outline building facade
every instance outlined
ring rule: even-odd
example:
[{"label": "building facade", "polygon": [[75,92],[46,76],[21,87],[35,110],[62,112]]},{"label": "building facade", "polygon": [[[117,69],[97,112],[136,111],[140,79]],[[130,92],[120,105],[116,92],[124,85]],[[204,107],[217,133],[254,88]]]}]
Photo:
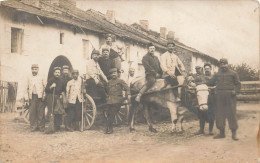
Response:
[{"label": "building facade", "polygon": [[[116,43],[124,47],[127,60],[129,64],[136,68],[138,74],[143,76],[144,72],[141,62],[142,57],[147,53],[146,45],[150,42],[154,43],[156,47],[156,55],[159,56],[166,51],[166,45],[167,39],[160,34],[150,30],[145,25],[145,29],[132,25],[127,25],[119,22],[112,16],[116,15],[112,12],[108,12],[110,17],[94,10],[83,11],[77,8],[74,0],[51,0],[47,1],[31,0],[18,0],[16,1],[6,1],[0,2],[0,65],[1,71],[0,76],[0,80],[7,81],[18,82],[18,94],[17,98],[23,97],[26,77],[31,74],[31,65],[37,63],[39,66],[39,72],[46,76],[46,80],[52,76],[52,69],[56,66],[69,65],[71,69],[79,69],[80,73],[84,74],[86,70],[86,60],[90,58],[91,52],[94,48],[98,50],[105,41],[104,34],[111,33],[116,36]],[[193,72],[195,71],[195,66],[203,64],[206,62],[212,63],[214,72],[217,70],[217,61],[216,59],[201,53],[194,49],[180,43],[176,41],[176,53],[183,62],[187,70]]]}]

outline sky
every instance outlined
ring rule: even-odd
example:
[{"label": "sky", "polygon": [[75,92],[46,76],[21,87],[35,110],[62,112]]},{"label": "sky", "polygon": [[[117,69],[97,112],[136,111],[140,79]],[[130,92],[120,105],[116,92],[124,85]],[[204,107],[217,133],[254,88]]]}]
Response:
[{"label": "sky", "polygon": [[140,20],[149,20],[149,29],[159,32],[161,27],[166,27],[168,31],[170,30],[175,32],[175,36],[181,42],[217,59],[224,57],[228,59],[230,64],[239,64],[244,62],[255,68],[259,68],[259,3],[254,0],[232,0],[228,1],[218,0],[204,0],[168,1],[156,1],[148,0],[138,1],[102,0],[87,0],[89,1],[78,0],[76,6],[84,10],[93,9],[101,12],[105,14],[107,10],[114,10],[116,19],[117,20],[123,23],[130,24],[137,22]]}]

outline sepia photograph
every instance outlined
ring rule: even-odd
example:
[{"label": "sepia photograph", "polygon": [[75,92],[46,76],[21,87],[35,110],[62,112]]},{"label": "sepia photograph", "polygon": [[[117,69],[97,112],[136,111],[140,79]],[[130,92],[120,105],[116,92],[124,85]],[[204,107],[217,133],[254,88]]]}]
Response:
[{"label": "sepia photograph", "polygon": [[121,0],[0,0],[0,163],[260,163],[260,78],[259,69],[260,59],[259,55],[260,45],[260,2],[255,0]]}]

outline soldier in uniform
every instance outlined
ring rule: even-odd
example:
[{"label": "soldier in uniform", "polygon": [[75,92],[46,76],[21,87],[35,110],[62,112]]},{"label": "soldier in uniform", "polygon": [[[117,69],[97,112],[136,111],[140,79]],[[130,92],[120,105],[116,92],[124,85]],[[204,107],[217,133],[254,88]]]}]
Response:
[{"label": "soldier in uniform", "polygon": [[[70,75],[69,70],[69,66],[67,65],[63,65],[62,68],[62,72],[61,79],[63,83],[63,89],[65,90],[65,94],[64,95],[66,94],[66,88],[67,84],[71,79],[72,81],[72,77]],[[63,97],[63,102],[64,108],[66,111],[67,107],[67,100],[66,96]],[[62,118],[62,123],[64,126],[65,122],[64,123],[65,116],[64,118],[65,114]]]},{"label": "soldier in uniform", "polygon": [[68,107],[66,111],[67,114],[65,122],[66,122],[65,125],[67,131],[73,131],[72,126],[72,121],[79,122],[81,121],[81,112],[83,99],[82,94],[82,81],[78,78],[79,74],[79,71],[77,70],[73,70],[72,73],[73,79],[68,82],[67,84],[66,91],[66,95],[68,102]]},{"label": "soldier in uniform", "polygon": [[45,90],[46,83],[45,79],[40,75],[38,74],[39,68],[37,64],[34,64],[31,66],[32,74],[28,79],[27,82],[25,100],[27,101],[29,98],[29,108],[30,116],[29,114],[30,120],[30,127],[32,132],[38,130],[39,128],[41,132],[43,132],[45,127],[44,111],[45,107],[44,103],[45,95],[44,88]]},{"label": "soldier in uniform", "polygon": [[[160,65],[163,72],[163,78],[165,79],[166,85],[169,84],[172,86],[181,85],[184,83],[185,69],[185,68],[182,62],[177,55],[176,56],[173,52],[175,45],[176,44],[172,41],[170,39],[167,43],[167,48],[168,48],[167,52],[163,53],[161,56]],[[180,89],[177,88],[173,90],[176,100],[176,102],[180,102],[180,98],[179,95]]]},{"label": "soldier in uniform", "polygon": [[[120,108],[124,101],[128,99],[128,96],[130,92],[129,88],[125,82],[121,79],[118,78],[118,72],[117,68],[112,68],[110,71],[111,76],[111,80],[109,80],[108,85],[108,91],[107,106],[105,112],[106,116],[106,129],[105,133],[108,134],[114,133],[113,132],[113,123],[116,112],[117,112],[121,109]],[[125,97],[123,97],[123,91],[125,91]]]},{"label": "soldier in uniform", "polygon": [[140,91],[135,99],[138,102],[140,102],[140,99],[143,93],[147,91],[147,90],[153,86],[156,81],[156,78],[160,78],[162,74],[162,69],[161,71],[160,63],[158,57],[154,55],[155,50],[155,46],[151,43],[149,43],[147,47],[148,47],[148,53],[143,57],[142,62],[143,65],[145,69],[146,78],[147,82],[144,86]]},{"label": "soldier in uniform", "polygon": [[87,72],[86,76],[87,80],[86,82],[87,84],[87,88],[86,88],[88,92],[92,97],[97,99],[97,98],[101,97],[101,100],[105,100],[106,96],[105,88],[108,81],[106,76],[104,74],[100,67],[98,62],[99,56],[99,51],[97,50],[93,50],[91,55],[91,59],[87,61],[87,68],[86,72]]},{"label": "soldier in uniform", "polygon": [[202,71],[202,67],[200,66],[196,66],[195,68],[196,70],[196,74],[193,75],[194,80],[196,85],[205,84],[206,82],[205,76]]},{"label": "soldier in uniform", "polygon": [[112,34],[106,34],[105,39],[106,39],[106,43],[104,44],[100,47],[100,51],[102,52],[104,48],[107,48],[109,52],[109,58],[112,59],[114,63],[116,68],[119,70],[121,69],[121,61],[120,57],[124,52],[124,48],[120,46],[115,42],[113,42],[112,36],[113,38]]},{"label": "soldier in uniform", "polygon": [[214,75],[210,81],[209,79],[208,85],[213,86],[217,85],[216,86],[216,108],[215,112],[216,118],[216,125],[220,132],[217,136],[213,137],[216,139],[225,138],[225,122],[227,118],[229,125],[229,127],[232,132],[232,139],[234,140],[238,140],[236,133],[238,126],[236,115],[236,94],[240,91],[241,85],[239,78],[237,73],[233,71],[228,68],[228,60],[226,59],[220,59],[220,70],[215,74]]},{"label": "soldier in uniform", "polygon": [[111,79],[110,78],[109,70],[112,68],[115,68],[114,61],[110,58],[109,57],[109,49],[107,48],[102,48],[102,55],[99,59],[98,62],[101,69],[107,78],[107,79]]},{"label": "soldier in uniform", "polygon": [[[62,102],[62,97],[66,96],[65,95],[65,92],[62,80],[61,79],[61,68],[59,67],[54,67],[54,77],[51,78],[48,82],[44,91],[52,96],[52,98],[48,98],[47,104],[49,109],[53,107],[54,121],[55,130],[60,130],[60,127],[62,123],[62,115],[65,113]],[[54,92],[54,102],[53,99],[53,90]],[[55,88],[55,92],[54,90]]]},{"label": "soldier in uniform", "polygon": [[66,90],[66,88],[68,81],[72,80],[72,78],[69,73],[69,66],[65,65],[63,66],[62,67],[62,74],[61,78],[63,83],[64,90]]}]

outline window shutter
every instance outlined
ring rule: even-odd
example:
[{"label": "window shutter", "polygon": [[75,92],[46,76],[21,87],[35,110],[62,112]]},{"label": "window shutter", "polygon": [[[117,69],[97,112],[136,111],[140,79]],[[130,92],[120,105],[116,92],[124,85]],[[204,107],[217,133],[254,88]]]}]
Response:
[{"label": "window shutter", "polygon": [[11,26],[9,24],[5,24],[5,39],[4,43],[5,41],[4,45],[5,47],[4,46],[5,52],[6,54],[10,54],[11,52]]}]

